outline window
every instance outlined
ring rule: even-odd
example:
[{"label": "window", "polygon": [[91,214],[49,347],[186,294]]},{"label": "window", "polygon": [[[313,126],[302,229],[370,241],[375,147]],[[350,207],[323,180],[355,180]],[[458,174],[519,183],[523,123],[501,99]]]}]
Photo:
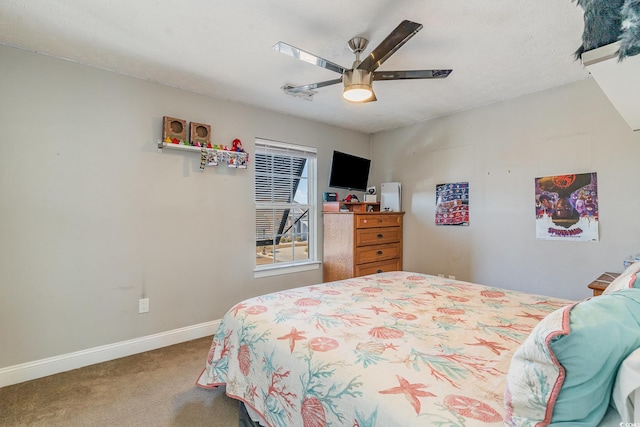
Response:
[{"label": "window", "polygon": [[277,267],[289,267],[317,262],[315,246],[316,238],[315,216],[316,204],[315,180],[316,149],[260,139],[256,139],[256,144],[254,161],[255,169],[254,187],[255,193],[256,233],[256,270],[265,270]]}]

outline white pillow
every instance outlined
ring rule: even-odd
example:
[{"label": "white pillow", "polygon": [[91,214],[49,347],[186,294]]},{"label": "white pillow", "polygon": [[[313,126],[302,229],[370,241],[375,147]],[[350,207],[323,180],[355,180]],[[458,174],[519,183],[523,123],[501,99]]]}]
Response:
[{"label": "white pillow", "polygon": [[640,421],[640,348],[628,355],[619,368],[612,392],[612,397],[613,405],[617,410],[621,417],[621,423],[632,423]]},{"label": "white pillow", "polygon": [[636,281],[637,277],[636,276],[639,271],[640,273],[640,261],[633,263],[625,269],[623,273],[611,282],[603,292],[603,294],[609,294],[617,291],[622,289],[626,289],[636,287],[640,287],[640,280]]}]

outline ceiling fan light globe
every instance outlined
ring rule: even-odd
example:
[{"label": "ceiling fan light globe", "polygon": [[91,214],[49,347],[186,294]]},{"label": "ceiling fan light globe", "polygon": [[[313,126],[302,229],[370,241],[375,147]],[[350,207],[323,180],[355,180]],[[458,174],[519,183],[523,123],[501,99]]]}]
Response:
[{"label": "ceiling fan light globe", "polygon": [[346,100],[354,102],[361,102],[366,100],[372,97],[373,93],[371,88],[369,85],[357,84],[352,84],[352,85],[345,87],[343,92],[343,96]]}]

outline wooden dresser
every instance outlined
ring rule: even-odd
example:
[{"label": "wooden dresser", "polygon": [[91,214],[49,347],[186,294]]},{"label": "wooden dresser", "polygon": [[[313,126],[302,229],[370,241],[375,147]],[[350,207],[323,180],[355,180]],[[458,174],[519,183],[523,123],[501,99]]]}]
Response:
[{"label": "wooden dresser", "polygon": [[323,214],[324,232],[324,248],[323,271],[325,282],[339,280],[382,272],[402,270],[403,229],[402,224],[404,212],[379,212],[379,204],[363,203],[351,203],[346,205],[341,203],[342,211],[326,204]]}]

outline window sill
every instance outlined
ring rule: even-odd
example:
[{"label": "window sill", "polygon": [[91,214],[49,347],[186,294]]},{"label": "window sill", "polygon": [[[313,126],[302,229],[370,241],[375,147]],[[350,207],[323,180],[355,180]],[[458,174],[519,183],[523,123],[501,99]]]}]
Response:
[{"label": "window sill", "polygon": [[260,278],[293,273],[315,270],[319,269],[321,262],[319,261],[310,261],[304,263],[283,265],[275,266],[264,267],[259,269],[254,270],[254,278]]}]

